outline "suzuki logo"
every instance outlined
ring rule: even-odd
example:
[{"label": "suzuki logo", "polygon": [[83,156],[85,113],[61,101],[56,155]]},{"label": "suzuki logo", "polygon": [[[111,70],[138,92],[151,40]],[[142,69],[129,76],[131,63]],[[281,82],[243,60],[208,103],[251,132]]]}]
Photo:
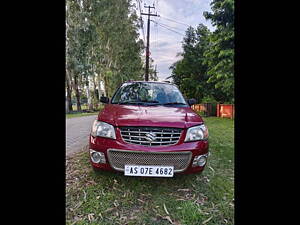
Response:
[{"label": "suzuki logo", "polygon": [[145,135],[146,137],[145,138],[149,141],[151,142],[156,140],[156,134],[151,132],[150,132]]}]

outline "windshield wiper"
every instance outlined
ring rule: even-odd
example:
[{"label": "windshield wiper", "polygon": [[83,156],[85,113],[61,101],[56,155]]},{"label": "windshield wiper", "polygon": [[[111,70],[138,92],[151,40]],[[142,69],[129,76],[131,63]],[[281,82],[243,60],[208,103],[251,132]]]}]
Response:
[{"label": "windshield wiper", "polygon": [[171,102],[162,104],[163,105],[187,105],[185,103],[179,102]]},{"label": "windshield wiper", "polygon": [[156,101],[153,101],[149,100],[151,101],[145,100],[141,101],[130,101],[118,102],[118,104],[138,104],[145,105],[145,103],[154,103],[155,104],[160,102]]},{"label": "windshield wiper", "polygon": [[147,103],[159,103],[159,101],[151,100],[147,101],[149,100],[144,100],[140,102]]},{"label": "windshield wiper", "polygon": [[148,103],[156,105],[186,105],[185,103],[179,102],[175,102],[163,103],[163,104],[158,101],[153,100],[152,102],[152,100],[148,101],[149,100],[145,100],[141,101],[131,101],[117,102],[117,104],[134,104],[138,105],[139,104],[144,105]]},{"label": "windshield wiper", "polygon": [[126,101],[122,102],[118,102],[118,104],[143,104],[143,102],[129,101]]}]

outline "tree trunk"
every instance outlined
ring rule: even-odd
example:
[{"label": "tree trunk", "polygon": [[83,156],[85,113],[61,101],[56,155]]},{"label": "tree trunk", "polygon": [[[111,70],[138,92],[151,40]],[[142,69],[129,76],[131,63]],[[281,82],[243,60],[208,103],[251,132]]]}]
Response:
[{"label": "tree trunk", "polygon": [[90,93],[89,85],[89,81],[87,76],[86,79],[86,93],[88,102],[88,106],[89,110],[93,110],[93,107],[91,97],[92,97]]},{"label": "tree trunk", "polygon": [[77,111],[81,112],[79,111],[81,111],[80,95],[78,81],[78,77],[76,74],[74,77],[74,86],[76,98],[77,104]]},{"label": "tree trunk", "polygon": [[99,102],[101,98],[102,95],[103,97],[104,93],[102,92],[101,85],[101,80],[99,80],[98,87],[98,92]]},{"label": "tree trunk", "polygon": [[107,76],[104,76],[104,92],[106,97],[108,97],[108,81]]},{"label": "tree trunk", "polygon": [[103,93],[101,93],[101,89],[102,91],[101,86],[101,76],[99,72],[98,77],[98,93],[99,101],[100,103],[100,99]]},{"label": "tree trunk", "polygon": [[94,90],[93,94],[94,92],[93,98],[94,102],[93,100],[94,104],[94,106],[97,110],[98,104],[98,100],[96,91],[97,87],[96,89],[97,84],[96,86],[96,80],[94,75],[93,77],[93,84]]},{"label": "tree trunk", "polygon": [[71,80],[70,81],[69,76],[67,73],[66,75],[67,91],[67,103],[68,105],[67,109],[68,113],[73,111],[72,104],[72,96],[71,98],[72,93],[72,89]]}]

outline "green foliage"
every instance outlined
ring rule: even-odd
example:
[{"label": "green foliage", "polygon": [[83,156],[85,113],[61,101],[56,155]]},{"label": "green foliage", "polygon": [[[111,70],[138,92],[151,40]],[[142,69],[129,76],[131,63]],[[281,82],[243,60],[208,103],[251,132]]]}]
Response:
[{"label": "green foliage", "polygon": [[211,96],[205,96],[202,100],[201,102],[204,103],[217,103],[217,101]]},{"label": "green foliage", "polygon": [[182,59],[173,64],[170,68],[172,71],[172,77],[174,81],[181,89],[184,94],[189,98],[195,98],[200,102],[208,101],[209,99],[220,102],[228,102],[233,103],[234,99],[234,25],[234,0],[214,0],[211,4],[212,8],[212,12],[205,12],[204,14],[205,18],[211,20],[216,29],[213,33],[207,27],[202,24],[198,25],[197,29],[190,27],[186,30],[186,35],[183,40],[183,53],[181,53]]},{"label": "green foliage", "polygon": [[215,31],[211,36],[212,47],[205,54],[206,58],[206,62],[209,67],[208,74],[210,77],[207,82],[213,83],[216,89],[220,89],[223,94],[222,102],[233,102],[234,100],[233,92],[234,92],[234,0],[214,0],[212,3],[212,13],[207,12],[204,14],[206,18],[211,20],[213,25],[217,27]]},{"label": "green foliage", "polygon": [[86,0],[82,1],[78,0],[67,0],[66,26],[67,30],[66,34],[67,44],[67,70],[72,77],[77,76],[83,76],[87,81],[89,77],[97,76],[97,80],[102,80],[105,84],[106,94],[111,96],[113,91],[121,83],[130,79],[142,79],[143,70],[142,66],[141,55],[144,47],[142,41],[138,37],[138,20],[137,16],[132,8],[131,1],[115,0]]},{"label": "green foliage", "polygon": [[184,94],[189,98],[196,98],[200,102],[204,96],[203,89],[209,90],[211,85],[206,82],[207,78],[206,72],[207,70],[207,66],[204,61],[203,53],[206,51],[210,32],[204,24],[200,24],[195,31],[195,28],[189,27],[186,32],[186,35],[183,41],[183,47],[184,52],[180,54],[183,58],[171,66],[172,72],[172,76],[174,81],[181,89]]}]

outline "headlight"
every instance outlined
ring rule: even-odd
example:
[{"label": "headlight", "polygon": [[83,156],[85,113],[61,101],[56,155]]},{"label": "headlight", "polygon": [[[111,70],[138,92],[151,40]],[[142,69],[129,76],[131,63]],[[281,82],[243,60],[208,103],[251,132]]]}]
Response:
[{"label": "headlight", "polygon": [[107,123],[95,120],[92,127],[91,135],[95,137],[96,136],[105,137],[109,138],[116,139],[115,130],[113,126]]},{"label": "headlight", "polygon": [[186,137],[185,138],[185,142],[201,140],[207,140],[208,138],[208,131],[207,127],[203,124],[201,125],[189,128],[187,131]]}]

